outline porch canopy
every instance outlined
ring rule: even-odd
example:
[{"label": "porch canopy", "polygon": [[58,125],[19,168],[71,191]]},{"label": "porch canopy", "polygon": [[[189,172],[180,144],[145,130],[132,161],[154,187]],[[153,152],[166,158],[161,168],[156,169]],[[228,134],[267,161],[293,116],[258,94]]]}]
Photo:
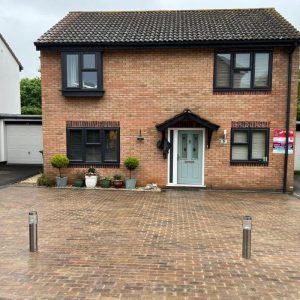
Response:
[{"label": "porch canopy", "polygon": [[160,124],[157,124],[156,127],[158,131],[162,132],[162,141],[164,141],[165,137],[165,130],[171,127],[193,127],[206,128],[207,130],[207,135],[206,144],[207,148],[210,148],[211,139],[213,131],[217,131],[220,126],[201,118],[199,115],[195,114],[190,110],[186,108],[183,112],[167,120]]}]

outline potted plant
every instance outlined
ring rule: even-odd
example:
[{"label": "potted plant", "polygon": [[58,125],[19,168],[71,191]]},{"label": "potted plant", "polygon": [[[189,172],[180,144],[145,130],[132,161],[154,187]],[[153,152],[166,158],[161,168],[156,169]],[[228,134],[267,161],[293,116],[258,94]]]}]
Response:
[{"label": "potted plant", "polygon": [[132,179],[131,176],[131,172],[137,168],[139,164],[139,160],[137,158],[133,157],[128,157],[124,162],[125,167],[129,170],[130,174],[130,178],[128,179],[126,179],[125,183],[126,189],[135,189],[136,185],[136,179]]},{"label": "potted plant", "polygon": [[73,186],[76,187],[83,187],[84,185],[85,176],[83,172],[78,172],[76,175],[76,179],[74,181]]},{"label": "potted plant", "polygon": [[109,188],[111,185],[111,178],[109,177],[104,177],[104,178],[100,180],[100,186],[103,188]]},{"label": "potted plant", "polygon": [[121,175],[117,174],[116,173],[113,177],[113,181],[112,182],[114,187],[117,188],[121,188],[123,185],[123,181]]},{"label": "potted plant", "polygon": [[97,183],[98,176],[95,168],[91,167],[90,167],[87,172],[85,176],[85,184],[87,188],[95,188],[95,187]]},{"label": "potted plant", "polygon": [[67,177],[62,177],[61,169],[66,168],[69,164],[69,159],[64,155],[56,155],[51,158],[50,162],[53,167],[58,169],[59,171],[59,176],[56,177],[56,186],[59,187],[66,187],[67,183]]}]

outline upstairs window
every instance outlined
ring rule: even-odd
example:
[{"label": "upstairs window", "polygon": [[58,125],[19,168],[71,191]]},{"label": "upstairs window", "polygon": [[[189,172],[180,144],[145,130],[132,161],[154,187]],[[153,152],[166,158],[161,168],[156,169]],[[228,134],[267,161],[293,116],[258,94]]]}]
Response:
[{"label": "upstairs window", "polygon": [[239,53],[225,52],[220,52],[215,54],[215,63],[214,86],[214,90],[271,90],[271,52],[243,52]]},{"label": "upstairs window", "polygon": [[103,92],[102,75],[102,66],[101,53],[97,52],[62,52],[62,94],[65,96],[102,96]]},{"label": "upstairs window", "polygon": [[232,129],[231,136],[231,163],[255,163],[266,164],[268,163],[269,135],[269,129],[251,128],[246,129]]}]

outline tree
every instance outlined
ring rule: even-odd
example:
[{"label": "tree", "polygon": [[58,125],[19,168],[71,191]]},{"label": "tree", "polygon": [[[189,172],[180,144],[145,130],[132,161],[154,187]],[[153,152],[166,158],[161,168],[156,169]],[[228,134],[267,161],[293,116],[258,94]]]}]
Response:
[{"label": "tree", "polygon": [[37,77],[32,79],[27,78],[21,79],[20,85],[21,99],[21,108],[22,114],[41,114],[41,82],[40,78]]}]

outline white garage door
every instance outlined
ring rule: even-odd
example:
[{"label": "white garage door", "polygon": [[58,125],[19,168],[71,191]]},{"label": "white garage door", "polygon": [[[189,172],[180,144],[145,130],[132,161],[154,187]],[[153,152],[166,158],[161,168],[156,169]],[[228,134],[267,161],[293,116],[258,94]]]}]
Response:
[{"label": "white garage door", "polygon": [[296,133],[295,150],[295,157],[294,168],[296,171],[300,171],[300,131],[297,131]]},{"label": "white garage door", "polygon": [[42,125],[22,125],[24,124],[16,125],[12,125],[6,124],[7,141],[7,163],[20,164],[43,164],[42,154],[38,151],[43,150],[42,135]]}]

